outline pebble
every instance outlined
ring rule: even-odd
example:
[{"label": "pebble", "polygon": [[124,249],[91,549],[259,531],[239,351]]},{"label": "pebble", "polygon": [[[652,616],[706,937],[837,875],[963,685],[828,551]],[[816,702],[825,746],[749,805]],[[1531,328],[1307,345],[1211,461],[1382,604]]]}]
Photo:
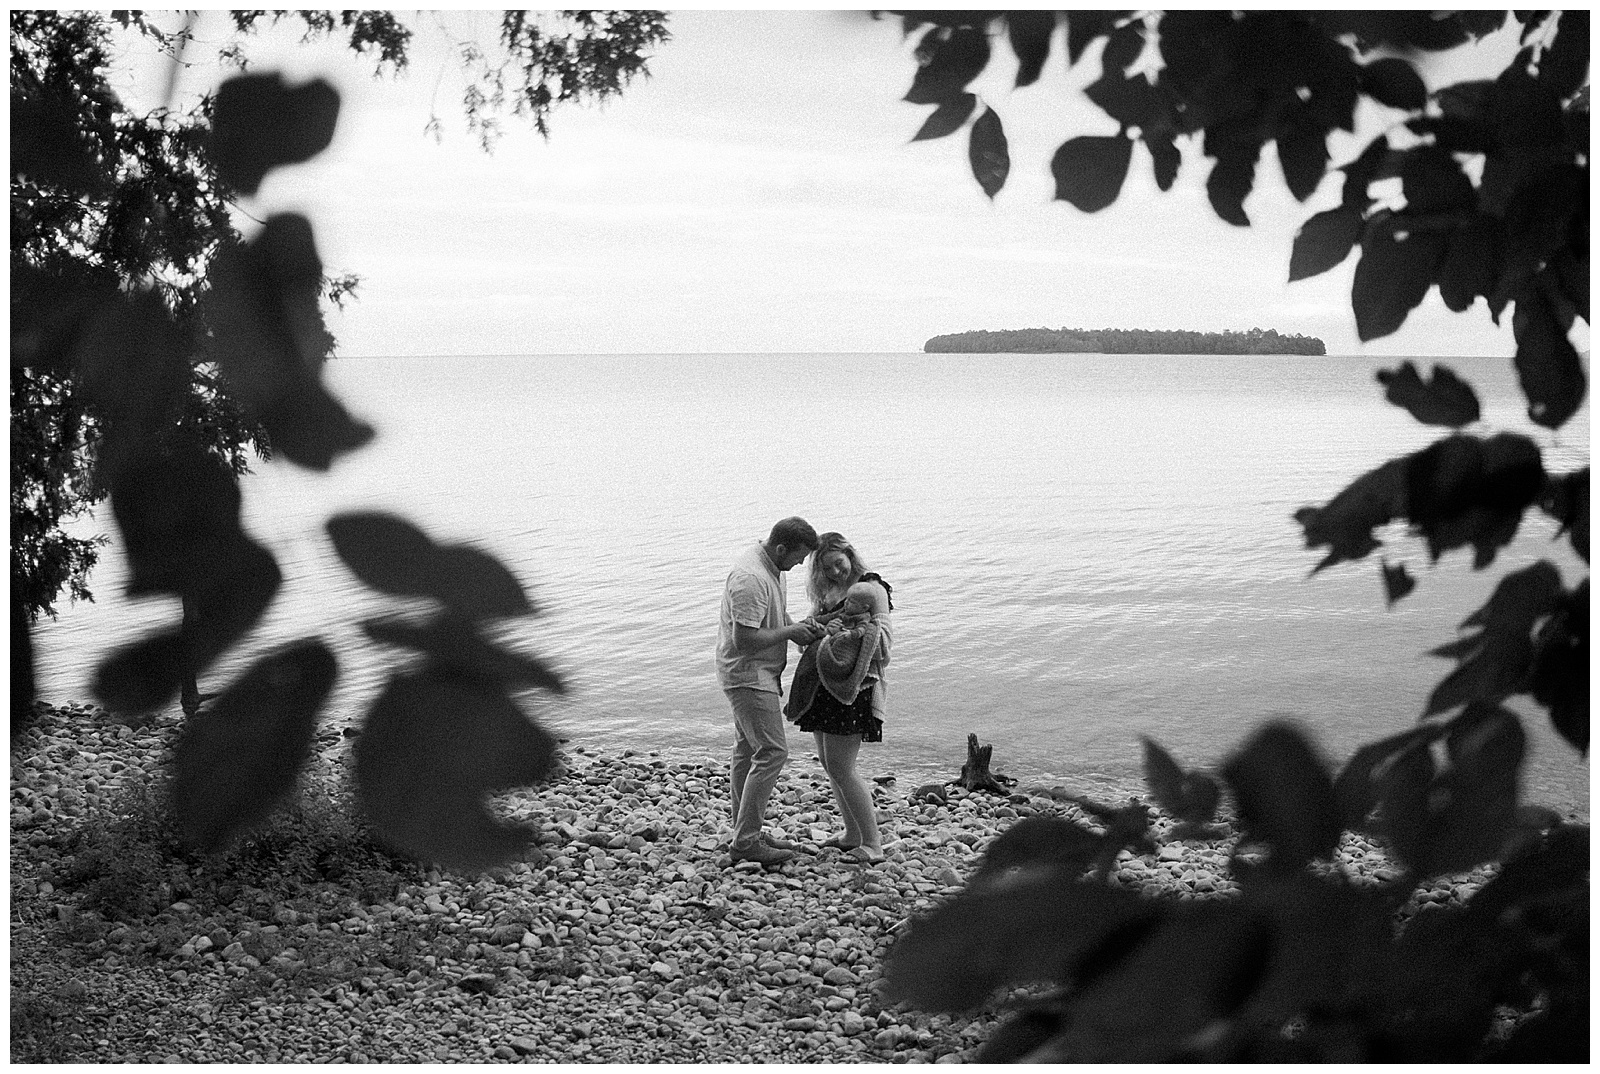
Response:
[{"label": "pebble", "polygon": [[[878,1062],[970,1061],[997,1023],[997,1007],[958,1019],[881,1006],[882,959],[905,920],[953,896],[978,864],[983,848],[1024,811],[1082,818],[1065,787],[1033,788],[1017,802],[949,787],[945,802],[912,803],[906,791],[875,789],[886,838],[885,863],[866,869],[819,845],[836,831],[837,815],[821,769],[792,760],[768,807],[771,828],[803,850],[774,871],[728,860],[724,764],[643,754],[617,758],[574,748],[563,779],[498,799],[497,808],[536,825],[542,835],[525,860],[483,878],[427,871],[380,898],[274,892],[169,891],[151,903],[151,915],[119,925],[99,921],[64,884],[50,840],[71,825],[101,822],[117,808],[123,784],[160,774],[178,722],[168,718],[146,728],[119,727],[88,705],[52,709],[24,734],[12,754],[12,987],[70,999],[75,1034],[52,1042],[62,1062]],[[1165,840],[1172,825],[1162,817],[1153,831],[1158,852],[1118,859],[1113,883],[1138,891],[1226,899],[1239,891],[1227,868],[1227,840]],[[1370,842],[1347,835],[1337,861],[1357,882],[1376,884],[1394,868]],[[1444,880],[1417,894],[1415,907],[1443,905],[1485,878],[1481,873],[1458,883]],[[328,951],[410,951],[410,956],[333,968]],[[318,762],[332,771],[346,745],[336,737]]]}]

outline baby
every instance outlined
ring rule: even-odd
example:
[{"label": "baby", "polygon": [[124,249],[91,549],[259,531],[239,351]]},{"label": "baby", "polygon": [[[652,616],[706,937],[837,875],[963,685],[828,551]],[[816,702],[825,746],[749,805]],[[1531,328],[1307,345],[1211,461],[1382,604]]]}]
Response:
[{"label": "baby", "polygon": [[863,581],[849,587],[842,605],[834,612],[817,618],[819,622],[825,622],[829,633],[823,640],[818,652],[819,667],[825,674],[848,676],[858,660],[862,640],[875,619],[888,616],[887,595],[879,585]]}]

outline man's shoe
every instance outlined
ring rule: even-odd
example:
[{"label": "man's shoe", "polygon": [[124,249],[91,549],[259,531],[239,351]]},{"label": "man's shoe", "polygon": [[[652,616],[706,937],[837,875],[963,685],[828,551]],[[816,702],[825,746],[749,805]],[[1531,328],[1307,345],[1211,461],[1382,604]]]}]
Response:
[{"label": "man's shoe", "polygon": [[794,851],[798,849],[797,845],[792,842],[778,838],[766,833],[762,833],[760,837],[760,842],[767,847],[785,851]]},{"label": "man's shoe", "polygon": [[734,863],[753,861],[765,866],[775,865],[792,859],[794,855],[793,851],[779,849],[765,845],[758,839],[753,845],[745,847],[733,846],[730,850],[730,857]]}]

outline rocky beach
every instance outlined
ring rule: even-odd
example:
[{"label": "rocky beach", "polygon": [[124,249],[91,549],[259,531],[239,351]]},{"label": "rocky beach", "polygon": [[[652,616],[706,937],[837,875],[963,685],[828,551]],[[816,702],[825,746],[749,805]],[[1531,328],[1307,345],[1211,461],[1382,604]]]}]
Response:
[{"label": "rocky beach", "polygon": [[[950,789],[943,804],[885,778],[875,791],[886,839],[884,863],[859,867],[820,843],[838,830],[826,780],[798,742],[768,812],[774,833],[801,846],[795,860],[773,869],[731,864],[726,849],[726,763],[642,752],[600,757],[571,742],[559,780],[499,800],[503,812],[534,825],[538,839],[523,860],[489,875],[465,878],[392,859],[371,847],[334,804],[347,745],[335,731],[322,737],[300,804],[239,848],[215,860],[163,852],[158,790],[177,720],[133,729],[88,706],[43,707],[12,747],[10,884],[11,1060],[28,1062],[519,1062],[960,1062],[970,1060],[999,1020],[1003,994],[967,1018],[925,1014],[880,1003],[882,960],[906,922],[958,893],[991,839],[1024,816],[1053,813],[1093,824],[1062,786],[1017,786],[1009,797]],[[1211,838],[1175,839],[1171,822],[1157,813],[1153,853],[1119,858],[1112,883],[1187,898],[1225,898],[1237,890],[1225,867],[1235,835],[1224,823]],[[1377,846],[1346,834],[1337,864],[1362,884],[1397,876]],[[1489,875],[1485,869],[1420,890],[1404,912],[1459,900]]]}]

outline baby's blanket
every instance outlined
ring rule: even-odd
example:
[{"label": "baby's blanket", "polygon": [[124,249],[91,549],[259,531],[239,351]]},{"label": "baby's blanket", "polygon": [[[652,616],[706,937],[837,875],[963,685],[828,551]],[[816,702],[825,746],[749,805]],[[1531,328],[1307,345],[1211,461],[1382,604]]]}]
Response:
[{"label": "baby's blanket", "polygon": [[796,720],[808,710],[820,686],[841,703],[847,705],[853,703],[862,687],[887,660],[890,638],[889,618],[876,616],[868,621],[864,635],[859,638],[846,634],[829,635],[810,644],[803,653],[795,671],[785,712],[789,719]]}]

